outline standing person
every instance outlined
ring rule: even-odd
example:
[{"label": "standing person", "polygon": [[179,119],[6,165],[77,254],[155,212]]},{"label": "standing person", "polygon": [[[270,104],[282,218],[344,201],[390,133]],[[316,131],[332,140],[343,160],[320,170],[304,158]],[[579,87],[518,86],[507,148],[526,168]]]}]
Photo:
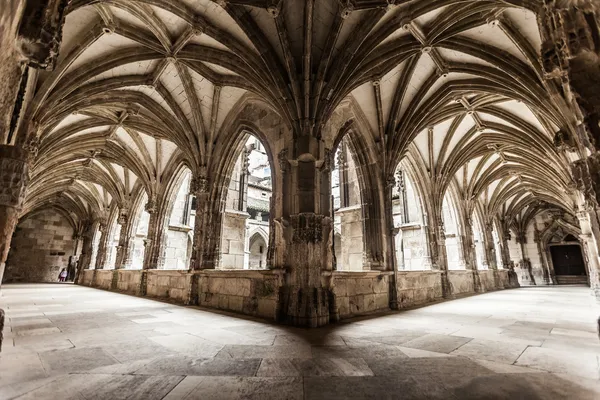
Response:
[{"label": "standing person", "polygon": [[65,282],[68,274],[66,268],[63,268],[60,273],[59,276],[59,282]]}]

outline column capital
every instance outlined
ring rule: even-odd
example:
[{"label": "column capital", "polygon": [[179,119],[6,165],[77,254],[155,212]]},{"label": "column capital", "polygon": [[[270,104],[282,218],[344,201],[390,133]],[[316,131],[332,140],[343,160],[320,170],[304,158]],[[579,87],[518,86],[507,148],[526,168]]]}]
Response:
[{"label": "column capital", "polygon": [[18,147],[5,145],[0,145],[0,206],[12,207],[18,210],[22,207],[25,197],[26,188],[29,181],[27,157],[27,152],[23,149]]},{"label": "column capital", "polygon": [[199,175],[193,177],[190,183],[190,192],[197,196],[208,193],[210,189],[209,181],[208,177],[203,175]]}]

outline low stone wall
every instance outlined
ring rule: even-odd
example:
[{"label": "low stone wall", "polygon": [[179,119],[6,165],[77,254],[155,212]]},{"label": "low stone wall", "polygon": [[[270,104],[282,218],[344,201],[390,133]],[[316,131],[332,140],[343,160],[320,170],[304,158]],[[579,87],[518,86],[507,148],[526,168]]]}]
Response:
[{"label": "low stone wall", "polygon": [[443,298],[441,272],[437,271],[398,271],[397,276],[398,308],[404,308],[411,307],[439,300]]},{"label": "low stone wall", "polygon": [[359,272],[348,272],[336,271],[331,274],[332,280],[332,290],[335,297],[337,311],[340,319],[371,313],[378,311],[389,310],[389,294],[390,276],[392,272],[369,271]]},{"label": "low stone wall", "polygon": [[469,270],[463,270],[459,271],[455,270],[450,270],[452,271],[448,271],[448,279],[450,284],[451,290],[451,294],[454,296],[458,296],[475,293],[475,289],[474,272]]},{"label": "low stone wall", "polygon": [[131,294],[138,294],[140,284],[142,275],[141,270],[117,270],[113,272],[117,274],[116,284],[116,288],[114,287],[112,288],[121,292],[125,292]]},{"label": "low stone wall", "polygon": [[496,277],[500,274],[494,274],[494,270],[483,270],[479,271],[479,275],[480,289],[481,292],[485,292],[504,288],[501,282],[496,283]]},{"label": "low stone wall", "polygon": [[[186,270],[84,270],[78,284],[97,288],[171,300],[182,304],[192,304],[274,320],[278,318],[280,303],[280,293],[284,278],[284,270],[207,270],[190,273]],[[447,271],[451,292],[444,295],[442,288],[442,273],[438,271],[398,271],[395,276],[399,309],[422,305],[452,297],[507,288],[519,287],[514,271],[502,270],[463,271]],[[392,271],[334,271],[323,273],[323,284],[331,290],[335,300],[330,313],[332,321],[377,312],[390,310],[390,285],[395,277]],[[479,279],[473,279],[476,272]]]},{"label": "low stone wall", "polygon": [[189,283],[191,274],[186,270],[146,270],[147,276],[146,295],[152,297],[164,298],[174,300],[180,302],[187,302],[189,287]]},{"label": "low stone wall", "polygon": [[198,305],[246,314],[276,320],[278,313],[279,293],[282,282],[283,271],[277,270],[206,270],[196,274],[198,289]]},{"label": "low stone wall", "polygon": [[78,283],[78,284],[86,286],[91,286],[94,274],[94,270],[84,270],[83,272],[82,270],[82,275]]},{"label": "low stone wall", "polygon": [[92,286],[98,288],[106,290],[111,290],[112,288],[113,274],[113,270],[95,270],[95,277]]}]

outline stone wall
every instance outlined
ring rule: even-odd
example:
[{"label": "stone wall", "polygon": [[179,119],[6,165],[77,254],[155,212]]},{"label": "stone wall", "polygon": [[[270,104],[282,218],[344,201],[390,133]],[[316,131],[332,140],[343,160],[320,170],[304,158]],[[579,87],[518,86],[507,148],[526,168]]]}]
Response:
[{"label": "stone wall", "polygon": [[231,210],[227,210],[223,217],[223,221],[221,245],[221,258],[219,266],[220,269],[243,269],[244,267],[246,232],[246,221],[248,217],[248,213]]},{"label": "stone wall", "polygon": [[102,289],[107,290],[111,290],[113,287],[113,270],[97,270],[94,279],[94,285],[92,286]]},{"label": "stone wall", "polygon": [[188,271],[175,271],[153,270],[147,270],[147,278],[146,295],[152,297],[164,298],[174,300],[178,302],[184,302],[187,300],[189,285],[189,275]]},{"label": "stone wall", "polygon": [[282,284],[282,272],[277,270],[261,271],[244,270],[238,271],[228,271],[208,270],[197,273],[198,285],[198,305],[246,314],[274,320],[278,316],[279,290]]},{"label": "stone wall", "polygon": [[341,319],[380,311],[389,310],[389,280],[391,272],[368,271],[362,272],[346,272],[336,271],[332,273],[332,290],[335,297],[335,304],[338,312]]},{"label": "stone wall", "polygon": [[458,296],[473,293],[475,292],[474,272],[469,270],[470,271],[448,271],[448,277],[453,295]]},{"label": "stone wall", "polygon": [[430,265],[426,265],[425,259],[426,251],[426,239],[421,224],[417,223],[409,223],[401,226],[400,232],[395,236],[397,258],[399,268],[403,270],[426,270],[430,269]]},{"label": "stone wall", "polygon": [[73,255],[75,244],[72,227],[63,215],[52,209],[46,209],[19,222],[13,235],[10,252],[7,260],[4,278],[4,283],[15,282],[56,282],[62,268],[68,268],[69,262],[69,257]]},{"label": "stone wall", "polygon": [[137,294],[139,289],[140,284],[142,275],[139,270],[116,270],[112,272],[117,275],[116,284],[116,290],[127,293],[132,294]]},{"label": "stone wall", "polygon": [[337,269],[341,271],[363,271],[363,248],[364,244],[363,233],[362,208],[361,205],[357,205],[345,208],[341,208],[335,212],[340,218],[341,244],[341,259],[337,259]]},{"label": "stone wall", "polygon": [[411,272],[403,271],[399,271],[397,275],[398,307],[401,308],[411,307],[439,300],[443,298],[441,275],[439,271],[418,271]]},{"label": "stone wall", "polygon": [[[283,281],[283,270],[207,270],[190,273],[186,271],[151,270],[85,270],[80,281],[82,285],[134,294],[138,294],[143,275],[146,274],[146,295],[186,304],[197,302],[201,306],[274,320],[279,317],[280,291]],[[335,298],[333,314],[341,319],[390,310],[390,283],[394,277],[393,272],[367,271],[356,272],[334,271],[324,273],[323,278],[330,288]],[[422,305],[443,299],[442,284],[442,274],[438,271],[398,271],[397,276],[398,308],[407,308]],[[511,282],[508,269],[479,271],[482,292],[519,286],[515,279]],[[448,277],[453,291],[448,297],[474,294],[473,271],[448,271]]]},{"label": "stone wall", "polygon": [[167,233],[167,239],[165,251],[165,256],[164,269],[179,270],[187,270],[189,267],[189,259],[191,255],[191,246],[192,238],[190,234],[191,228],[183,226],[169,226]]},{"label": "stone wall", "polygon": [[92,282],[94,275],[94,270],[92,269],[88,269],[90,270],[85,270],[82,272],[82,276],[79,281],[78,283],[81,285],[86,286],[92,286]]}]

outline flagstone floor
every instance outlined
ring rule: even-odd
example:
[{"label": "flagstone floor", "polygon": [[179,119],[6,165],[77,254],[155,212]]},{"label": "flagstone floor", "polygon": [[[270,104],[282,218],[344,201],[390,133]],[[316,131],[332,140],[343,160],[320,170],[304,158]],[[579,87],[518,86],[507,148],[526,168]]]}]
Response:
[{"label": "flagstone floor", "polygon": [[0,306],[6,310],[5,342],[0,357],[0,399],[343,399],[347,398],[366,399],[600,399],[600,343],[596,330],[596,319],[600,312],[585,286],[531,287],[484,294],[406,311],[358,319],[314,330],[293,328],[264,321],[191,307],[186,307],[68,284],[3,285]]}]

